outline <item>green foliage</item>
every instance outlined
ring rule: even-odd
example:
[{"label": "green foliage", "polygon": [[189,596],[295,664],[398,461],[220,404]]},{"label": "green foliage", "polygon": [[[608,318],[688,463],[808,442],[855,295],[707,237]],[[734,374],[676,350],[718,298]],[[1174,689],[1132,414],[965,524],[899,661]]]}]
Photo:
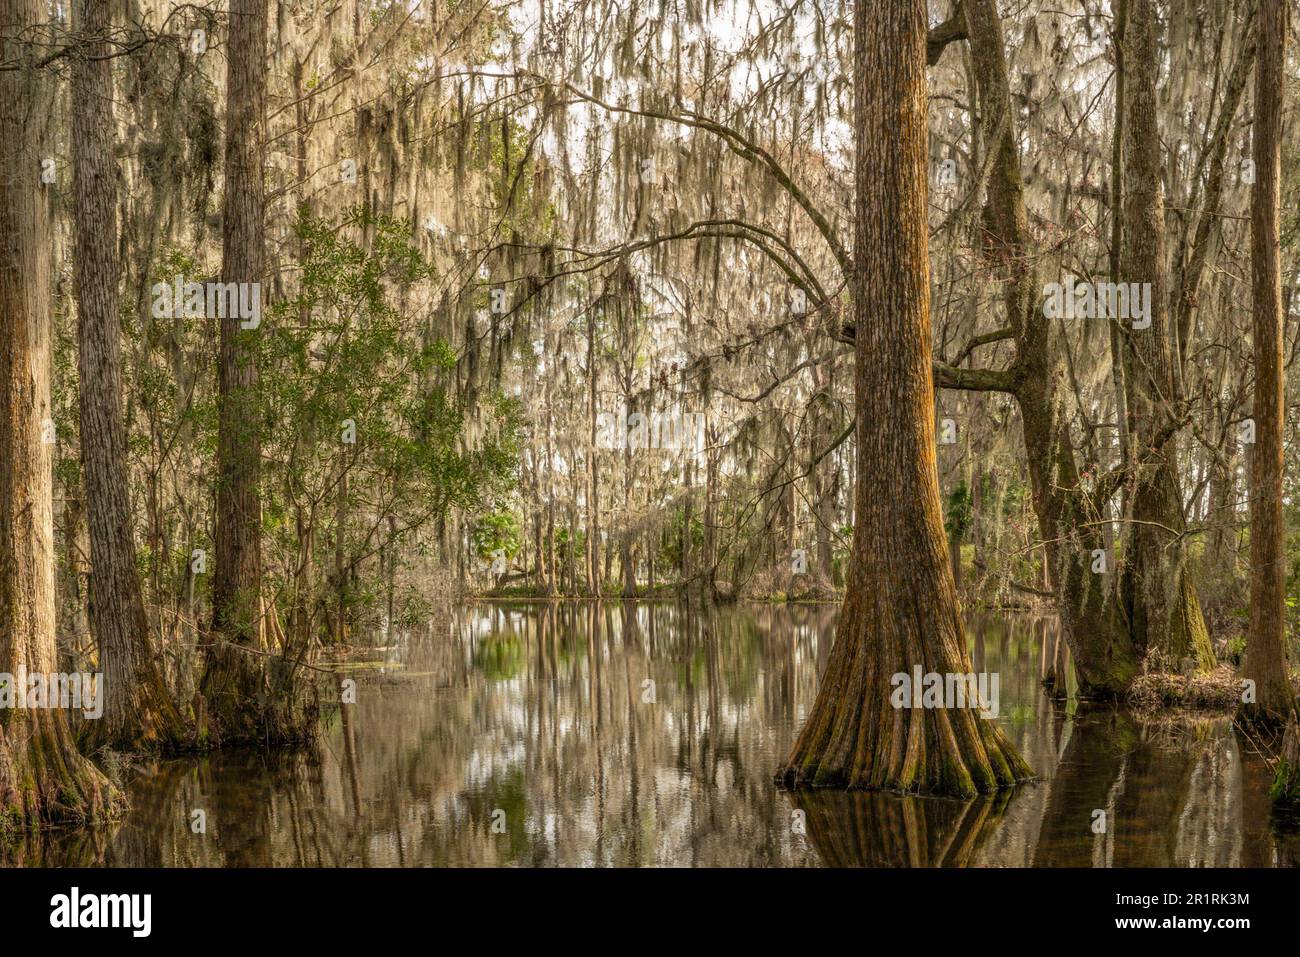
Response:
[{"label": "green foliage", "polygon": [[[679,504],[674,506],[668,516],[669,527],[660,540],[655,560],[662,566],[674,569],[681,569],[683,545],[686,521],[686,509]],[[705,530],[698,509],[692,511],[689,533],[690,549],[696,556],[700,555],[705,539]]]},{"label": "green foliage", "polygon": [[538,188],[542,181],[538,175],[540,168],[535,156],[535,138],[519,119],[511,117],[478,126],[475,146],[488,165],[490,196],[499,213],[499,227],[503,234],[510,235],[523,242],[544,243],[550,238],[558,218],[557,210],[546,191]]},{"label": "green foliage", "polygon": [[508,559],[512,559],[522,547],[522,531],[514,513],[502,510],[489,513],[482,516],[476,521],[471,532],[471,545],[476,556],[484,562],[490,562],[498,551]]},{"label": "green foliage", "polygon": [[[435,270],[412,242],[408,223],[356,210],[337,222],[303,214],[294,228],[303,250],[297,294],[274,303],[260,336],[259,428],[264,452],[263,497],[264,530],[286,584],[292,583],[302,535],[331,551],[340,540],[351,568],[380,547],[407,544],[420,530],[455,507],[469,511],[493,507],[512,487],[518,459],[520,415],[517,402],[497,396],[480,413],[475,447],[468,445],[466,412],[453,395],[455,354],[446,341],[428,336],[425,324],[400,305],[409,287],[436,278]],[[346,588],[335,582],[343,600],[357,605],[373,605],[381,594],[377,583],[357,580],[354,574]]]},{"label": "green foliage", "polygon": [[1290,805],[1300,804],[1300,767],[1284,758],[1278,761],[1270,791],[1270,798],[1275,804]]},{"label": "green foliage", "polygon": [[572,529],[567,526],[560,526],[556,533],[556,543],[557,553],[561,555],[567,555],[571,540],[574,554],[583,554],[586,546],[586,533],[584,529]]},{"label": "green foliage", "polygon": [[1234,665],[1240,665],[1244,657],[1246,642],[1245,634],[1237,634],[1228,639],[1225,650],[1224,655],[1225,660]]},{"label": "green foliage", "polygon": [[956,486],[949,494],[945,503],[944,516],[945,531],[951,536],[963,537],[971,526],[973,499],[968,485],[963,481]]}]

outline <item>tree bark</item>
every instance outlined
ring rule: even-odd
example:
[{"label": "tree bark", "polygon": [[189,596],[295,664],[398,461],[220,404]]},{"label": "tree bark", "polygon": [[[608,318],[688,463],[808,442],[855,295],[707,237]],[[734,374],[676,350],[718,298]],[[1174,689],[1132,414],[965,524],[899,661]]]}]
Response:
[{"label": "tree bark", "polygon": [[589,429],[586,461],[588,482],[586,507],[587,515],[587,527],[585,545],[586,584],[591,597],[599,599],[601,595],[601,579],[599,561],[600,535],[597,432],[597,371],[595,363],[596,335],[594,308],[588,313],[587,326],[587,355],[586,370],[588,378],[588,423]]},{"label": "tree bark", "polygon": [[[238,315],[220,318],[218,438],[212,633],[201,690],[212,726],[198,731],[224,742],[261,739],[258,716],[268,690],[260,652],[266,647],[261,588],[260,440],[257,389],[256,329],[243,329]],[[267,16],[265,0],[231,0],[228,49],[222,283],[261,283],[264,269],[263,227]]]},{"label": "tree bark", "polygon": [[1039,278],[1028,227],[1001,23],[992,0],[963,0],[976,79],[981,122],[987,130],[994,162],[984,214],[987,235],[996,242],[995,252],[1007,274],[1005,300],[1006,322],[1016,333],[1016,355],[1009,379],[1021,416],[1033,504],[1047,556],[1051,583],[1055,590],[1064,639],[1073,654],[1082,695],[1108,697],[1122,693],[1138,672],[1138,654],[1114,601],[1114,554],[1107,554],[1107,572],[1094,571],[1096,550],[1107,550],[1096,502],[1082,485],[1071,440],[1064,371],[1051,323],[1038,313]]},{"label": "tree bark", "polygon": [[1168,305],[1168,268],[1165,259],[1165,218],[1157,112],[1156,77],[1159,52],[1156,45],[1154,0],[1131,0],[1124,31],[1125,95],[1125,152],[1124,219],[1121,279],[1151,286],[1149,329],[1124,329],[1128,352],[1128,404],[1136,450],[1130,473],[1131,511],[1121,579],[1123,600],[1136,646],[1153,657],[1156,667],[1178,669],[1188,658],[1202,671],[1214,667],[1214,656],[1195,589],[1188,572],[1184,514],[1177,473],[1176,437],[1179,431],[1179,379],[1175,371],[1176,342]]},{"label": "tree bark", "polygon": [[138,575],[128,493],[127,438],[122,409],[116,205],[116,165],[113,158],[113,79],[106,38],[111,28],[111,6],[94,0],[76,0],[75,25],[82,38],[82,52],[72,64],[72,148],[75,176],[76,237],[74,251],[74,275],[78,305],[78,362],[81,453],[90,544],[89,623],[99,651],[99,667],[104,676],[104,712],[101,720],[88,724],[90,745],[126,750],[178,744],[185,735],[181,718],[172,702],[151,644]]},{"label": "tree bark", "polygon": [[1261,0],[1259,11],[1259,49],[1256,70],[1253,150],[1256,178],[1251,194],[1251,252],[1252,258],[1255,445],[1251,459],[1251,557],[1250,626],[1242,677],[1255,682],[1256,702],[1242,705],[1243,716],[1260,723],[1279,723],[1294,717],[1295,702],[1286,667],[1286,568],[1283,499],[1283,434],[1285,418],[1284,348],[1280,256],[1281,115],[1286,17],[1283,0]]},{"label": "tree bark", "polygon": [[925,0],[858,0],[854,14],[856,186],[853,290],[857,440],[856,511],[848,586],[835,641],[814,706],[781,774],[787,784],[897,790],[965,796],[1009,786],[1031,772],[997,727],[970,708],[894,708],[891,702],[892,675],[914,671],[967,674],[971,669],[943,528],[936,459],[928,279],[926,15]]},{"label": "tree bark", "polygon": [[706,428],[705,471],[705,499],[703,511],[703,523],[704,539],[703,544],[701,593],[715,599],[719,592],[717,581],[718,549],[718,510],[717,506],[720,462],[717,427],[711,422],[707,422]]},{"label": "tree bark", "polygon": [[[28,47],[35,26],[46,22],[46,5],[40,0],[0,0],[0,59],[18,68],[0,71],[0,671],[16,676],[19,672],[51,674],[57,670],[52,483],[52,414],[50,396],[51,314],[49,278],[53,273],[48,186],[40,183],[41,160],[48,156],[48,124],[53,113],[52,83],[32,63],[43,50]],[[77,749],[65,711],[58,708],[0,708],[0,830],[57,823],[82,823],[107,816],[118,807],[122,796]]]},{"label": "tree bark", "polygon": [[1224,610],[1239,606],[1244,599],[1239,590],[1238,551],[1239,523],[1237,513],[1240,495],[1236,473],[1240,456],[1237,441],[1237,424],[1226,423],[1220,448],[1214,452],[1209,471],[1209,495],[1207,521],[1210,527],[1201,563],[1201,579],[1211,594],[1206,604],[1212,609]]}]

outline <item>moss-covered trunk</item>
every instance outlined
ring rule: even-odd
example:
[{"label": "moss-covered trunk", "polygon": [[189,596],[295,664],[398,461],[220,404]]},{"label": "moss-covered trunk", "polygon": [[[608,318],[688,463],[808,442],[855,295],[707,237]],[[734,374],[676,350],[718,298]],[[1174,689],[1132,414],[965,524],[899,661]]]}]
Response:
[{"label": "moss-covered trunk", "polygon": [[1083,694],[1108,697],[1121,694],[1138,671],[1138,656],[1125,622],[1115,611],[1114,555],[1107,553],[1102,517],[1091,493],[1082,487],[1071,438],[1064,371],[1058,349],[1057,332],[1040,310],[1037,253],[1029,230],[1020,165],[1015,113],[1012,104],[1002,25],[993,0],[968,0],[962,5],[977,83],[980,123],[988,132],[994,162],[983,219],[992,246],[988,258],[1004,279],[1006,321],[1016,342],[1016,356],[1006,383],[1020,410],[1034,510],[1046,551],[1050,582],[1056,593],[1064,640],[1071,652]]},{"label": "moss-covered trunk", "polygon": [[1256,444],[1251,459],[1251,558],[1250,625],[1243,676],[1255,683],[1254,701],[1243,705],[1243,716],[1257,724],[1275,726],[1291,722],[1294,745],[1295,699],[1287,671],[1286,575],[1284,496],[1284,425],[1286,419],[1284,345],[1280,252],[1281,116],[1286,18],[1281,0],[1264,0],[1259,7],[1259,47],[1255,101],[1254,155],[1257,174],[1251,197],[1251,238],[1253,287],[1255,392],[1254,411]]},{"label": "moss-covered trunk", "polygon": [[1168,307],[1168,266],[1166,260],[1161,144],[1157,120],[1156,76],[1158,68],[1154,0],[1131,0],[1123,33],[1125,79],[1123,236],[1119,278],[1134,288],[1150,287],[1144,316],[1135,309],[1121,324],[1126,342],[1127,402],[1135,445],[1129,467],[1130,492],[1122,575],[1123,602],[1137,647],[1152,656],[1157,667],[1180,668],[1188,659],[1203,671],[1214,666],[1214,656],[1188,566],[1186,529],[1177,474],[1177,437],[1181,429],[1181,383],[1175,364],[1175,333]]},{"label": "moss-covered trunk", "polygon": [[1091,498],[1081,486],[1073,451],[1069,443],[1063,403],[1053,386],[1061,381],[1058,369],[1039,376],[1036,370],[1047,365],[1048,348],[1045,331],[1041,342],[1030,341],[1031,349],[1021,354],[1022,368],[1029,370],[1017,392],[1030,475],[1032,501],[1046,548],[1050,578],[1056,594],[1063,639],[1070,651],[1078,678],[1080,694],[1091,697],[1114,697],[1123,693],[1138,672],[1139,658],[1126,624],[1117,611],[1115,555],[1108,553],[1100,515]]}]

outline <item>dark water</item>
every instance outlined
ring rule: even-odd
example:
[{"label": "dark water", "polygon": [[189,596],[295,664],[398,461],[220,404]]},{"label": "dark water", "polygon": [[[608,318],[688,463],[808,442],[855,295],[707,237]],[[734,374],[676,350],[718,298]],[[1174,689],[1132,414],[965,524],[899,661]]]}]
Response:
[{"label": "dark water", "polygon": [[[568,865],[915,866],[1277,866],[1300,861],[1300,839],[1292,825],[1271,815],[1268,770],[1225,719],[1145,722],[1112,707],[1055,706],[1039,689],[1040,646],[1052,627],[1048,621],[973,619],[969,629],[975,670],[1000,673],[1000,721],[1042,780],[974,803],[866,794],[781,792],[772,779],[813,699],[838,612],[835,606],[708,608],[616,604],[607,606],[479,605],[460,609],[451,625],[394,635],[346,674],[357,677],[357,704],[331,712],[317,752],[287,756],[244,754],[152,763],[130,775],[131,812],[115,827],[48,838],[9,850],[8,863],[55,865],[220,866]],[[1106,832],[1094,834],[1094,809],[1106,811]],[[206,816],[206,834],[191,830],[196,809]]]}]

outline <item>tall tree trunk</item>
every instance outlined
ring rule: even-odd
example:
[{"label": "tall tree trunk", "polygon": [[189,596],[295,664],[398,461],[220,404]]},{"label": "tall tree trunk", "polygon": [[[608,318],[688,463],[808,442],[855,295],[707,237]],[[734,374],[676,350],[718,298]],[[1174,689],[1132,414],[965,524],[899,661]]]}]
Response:
[{"label": "tall tree trunk", "polygon": [[[260,437],[257,395],[258,373],[254,338],[260,330],[242,328],[238,315],[220,318],[219,391],[213,627],[201,690],[213,727],[199,729],[220,741],[261,739],[258,701],[265,702],[268,689],[262,664],[266,630],[261,590]],[[222,279],[224,283],[260,283],[264,277],[263,227],[267,13],[265,0],[231,0],[229,20]]]},{"label": "tall tree trunk", "polygon": [[894,708],[891,703],[892,675],[914,671],[965,675],[971,668],[944,537],[936,462],[928,280],[926,10],[925,0],[858,0],[854,13],[856,184],[853,289],[857,439],[856,510],[849,581],[835,641],[814,706],[781,774],[788,783],[926,792],[964,796],[1008,786],[1030,771],[997,727],[970,708]]},{"label": "tall tree trunk", "polygon": [[578,526],[576,508],[573,503],[574,499],[571,495],[565,511],[567,530],[566,544],[567,548],[568,592],[571,596],[576,596],[578,592],[576,545],[576,538]]},{"label": "tall tree trunk", "polygon": [[593,309],[588,312],[587,327],[587,353],[586,372],[588,379],[588,420],[589,430],[586,461],[588,481],[586,493],[587,529],[585,543],[586,585],[592,597],[599,598],[601,591],[601,579],[599,563],[599,529],[600,525],[599,506],[597,430],[597,371],[595,363],[595,318]]},{"label": "tall tree trunk", "polygon": [[[1111,48],[1115,65],[1115,91],[1110,166],[1110,247],[1108,259],[1109,279],[1113,282],[1121,282],[1121,255],[1123,239],[1124,178],[1123,174],[1125,117],[1126,113],[1124,43],[1124,30],[1127,19],[1127,0],[1113,0],[1112,9]],[[1127,395],[1127,355],[1119,322],[1112,319],[1109,323],[1109,352],[1111,360],[1111,377],[1115,394],[1119,459],[1126,467],[1134,460],[1134,449]],[[1120,491],[1120,515],[1129,515],[1129,483],[1122,483]]]},{"label": "tall tree trunk", "polygon": [[339,445],[339,475],[336,486],[333,570],[331,576],[335,610],[335,618],[332,631],[332,641],[342,645],[348,641],[348,615],[349,611],[347,542],[349,483],[350,472],[346,447]]},{"label": "tall tree trunk", "polygon": [[1242,705],[1243,715],[1260,723],[1277,723],[1294,717],[1295,703],[1286,668],[1286,567],[1283,504],[1283,433],[1285,418],[1285,380],[1280,255],[1281,114],[1286,18],[1283,0],[1261,0],[1259,11],[1259,50],[1256,71],[1253,148],[1256,176],[1251,195],[1251,251],[1252,257],[1255,445],[1251,459],[1251,536],[1250,626],[1242,677],[1255,682],[1255,703]]},{"label": "tall tree trunk", "polygon": [[89,725],[89,742],[125,750],[178,743],[183,736],[182,720],[171,700],[152,648],[138,576],[128,494],[127,439],[122,413],[116,203],[116,166],[112,153],[113,78],[107,38],[111,27],[111,5],[93,0],[76,0],[75,25],[82,38],[84,54],[74,58],[72,66],[72,147],[75,175],[76,238],[74,252],[74,274],[78,306],[80,438],[90,544],[89,619],[104,677],[104,710],[102,719]]},{"label": "tall tree trunk", "polygon": [[1013,393],[1020,411],[1034,508],[1046,550],[1050,579],[1056,592],[1063,637],[1073,653],[1082,694],[1108,697],[1121,693],[1138,671],[1138,657],[1128,630],[1116,610],[1113,569],[1114,555],[1109,553],[1104,574],[1094,555],[1106,545],[1101,527],[1095,521],[1100,508],[1081,483],[1071,438],[1064,383],[1066,379],[1052,326],[1037,313],[1039,279],[1029,232],[1001,24],[993,0],[964,0],[963,4],[977,85],[981,122],[986,128],[994,163],[984,215],[986,234],[1000,244],[996,251],[1009,272],[1004,301],[1008,326],[1015,332],[1016,358],[1004,387]]},{"label": "tall tree trunk", "polygon": [[545,388],[546,404],[546,436],[545,447],[546,504],[545,554],[549,571],[546,582],[546,597],[554,597],[561,592],[561,572],[555,540],[555,481],[554,470],[555,456],[552,446],[553,424],[553,391],[554,375],[548,375]]},{"label": "tall tree trunk", "polygon": [[694,451],[686,456],[684,482],[685,489],[682,498],[682,527],[680,539],[680,578],[682,586],[689,588],[693,577],[692,527],[694,519],[694,476],[696,455]]},{"label": "tall tree trunk", "polygon": [[1131,510],[1122,574],[1123,599],[1136,645],[1155,657],[1157,665],[1174,669],[1190,658],[1200,670],[1214,667],[1214,656],[1196,592],[1187,565],[1184,516],[1177,472],[1179,378],[1176,373],[1174,331],[1168,307],[1168,271],[1164,249],[1164,207],[1156,88],[1159,54],[1156,41],[1154,0],[1130,0],[1124,32],[1125,94],[1125,148],[1124,223],[1120,279],[1132,283],[1151,285],[1149,329],[1125,329],[1129,359],[1127,385],[1138,458],[1131,473]]},{"label": "tall tree trunk", "polygon": [[609,581],[613,579],[613,562],[615,551],[615,541],[613,537],[606,536],[605,543],[603,547],[603,571],[601,577],[601,581]]},{"label": "tall tree trunk", "polygon": [[1238,564],[1237,555],[1239,531],[1237,512],[1240,498],[1237,475],[1239,456],[1236,423],[1226,423],[1220,448],[1214,451],[1209,471],[1209,494],[1207,520],[1209,527],[1205,550],[1200,563],[1202,579],[1210,595],[1206,605],[1222,610],[1239,606],[1241,597],[1238,586]]},{"label": "tall tree trunk", "polygon": [[[54,110],[50,78],[33,64],[46,50],[28,47],[35,27],[48,21],[43,0],[0,0],[0,59],[13,68],[0,71],[0,671],[17,677],[21,672],[51,674],[57,670],[52,485],[51,403],[50,399],[51,313],[49,278],[53,273],[47,188],[39,182],[42,158],[48,155],[47,125]],[[108,815],[121,799],[113,786],[78,750],[64,709],[0,707],[0,830],[51,823],[80,823]]]},{"label": "tall tree trunk", "polygon": [[717,598],[718,534],[717,530],[718,518],[717,503],[721,453],[717,446],[718,435],[716,427],[711,421],[706,424],[707,439],[705,453],[705,500],[703,513],[704,538],[701,564],[703,575],[700,591],[712,598]]}]

